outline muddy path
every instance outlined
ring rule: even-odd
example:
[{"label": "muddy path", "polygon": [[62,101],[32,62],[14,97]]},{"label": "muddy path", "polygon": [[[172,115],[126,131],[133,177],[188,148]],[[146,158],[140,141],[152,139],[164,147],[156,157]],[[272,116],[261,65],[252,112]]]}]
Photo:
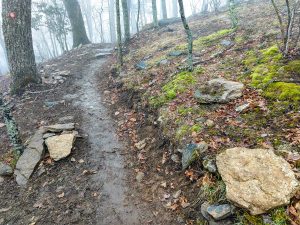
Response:
[{"label": "muddy path", "polygon": [[97,173],[92,176],[93,184],[100,188],[100,197],[98,206],[96,212],[96,218],[97,224],[128,224],[132,225],[137,224],[144,224],[146,214],[136,206],[128,199],[129,189],[127,180],[128,172],[125,168],[124,154],[122,154],[125,145],[119,141],[116,132],[116,127],[114,122],[110,116],[108,110],[103,101],[100,90],[98,89],[99,73],[101,66],[105,63],[105,59],[99,59],[91,62],[82,72],[82,79],[76,80],[76,85],[80,86],[82,94],[79,99],[73,102],[74,105],[80,107],[82,111],[83,122],[82,127],[83,132],[88,138],[90,145],[90,151],[88,155],[91,166]]}]

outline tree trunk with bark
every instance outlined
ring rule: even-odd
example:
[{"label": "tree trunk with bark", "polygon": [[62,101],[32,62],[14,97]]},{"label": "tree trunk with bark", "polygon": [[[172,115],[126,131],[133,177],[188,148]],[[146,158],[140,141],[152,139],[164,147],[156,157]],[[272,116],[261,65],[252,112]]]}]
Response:
[{"label": "tree trunk with bark", "polygon": [[123,64],[122,46],[122,39],[121,26],[120,9],[120,3],[119,1],[121,0],[116,0],[116,18],[117,30],[117,34],[118,50],[118,62],[121,67]]},{"label": "tree trunk with bark", "polygon": [[152,11],[153,23],[154,27],[158,27],[158,22],[157,13],[157,9],[156,0],[152,0]]},{"label": "tree trunk with bark", "polygon": [[3,32],[7,54],[8,62],[11,76],[13,81],[11,88],[12,93],[19,93],[23,91],[25,86],[31,83],[37,83],[41,81],[40,77],[37,72],[34,52],[33,47],[31,25],[31,0],[3,0],[2,3]]},{"label": "tree trunk with bark", "polygon": [[124,28],[125,38],[125,42],[128,42],[130,39],[130,28],[129,13],[127,0],[121,0],[122,2],[123,16]]},{"label": "tree trunk with bark", "polygon": [[161,4],[162,16],[163,19],[167,19],[168,17],[167,18],[167,13],[166,0],[161,0]]},{"label": "tree trunk with bark", "polygon": [[172,7],[173,17],[177,18],[178,16],[178,12],[179,12],[178,8],[178,4],[177,0],[172,0],[172,5],[173,9]]},{"label": "tree trunk with bark", "polygon": [[77,0],[63,0],[63,2],[67,11],[68,17],[69,17],[72,29],[73,37],[73,48],[77,47],[81,45],[89,44],[90,42],[87,36],[86,30],[84,24],[83,18],[80,6]]},{"label": "tree trunk with bark", "polygon": [[110,0],[108,1],[109,5],[109,19],[110,27],[109,25],[110,31],[110,35],[111,43],[116,43],[116,33],[115,16],[115,5],[114,0]]},{"label": "tree trunk with bark", "polygon": [[188,61],[189,71],[192,71],[193,69],[193,43],[192,34],[188,24],[186,20],[184,9],[184,8],[182,0],[178,0],[179,8],[182,21],[183,25],[187,35],[188,45]]}]

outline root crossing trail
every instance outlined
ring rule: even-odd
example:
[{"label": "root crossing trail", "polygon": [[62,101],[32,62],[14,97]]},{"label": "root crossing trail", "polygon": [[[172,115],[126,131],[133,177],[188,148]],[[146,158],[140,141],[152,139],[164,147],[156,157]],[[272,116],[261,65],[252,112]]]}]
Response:
[{"label": "root crossing trail", "polygon": [[100,60],[95,60],[83,70],[82,79],[77,81],[77,85],[81,86],[82,90],[81,89],[82,94],[79,100],[74,102],[83,110],[83,123],[82,127],[84,134],[88,135],[88,139],[91,146],[91,150],[89,155],[91,164],[97,169],[97,173],[93,177],[94,184],[99,187],[101,194],[96,216],[97,224],[101,225],[128,224],[128,225],[143,224],[143,218],[140,217],[141,214],[134,204],[126,199],[128,193],[128,189],[126,186],[126,179],[127,175],[124,166],[124,159],[121,153],[122,143],[119,142],[116,134],[114,122],[111,119],[107,109],[102,101],[101,93],[98,89],[97,84],[99,82],[98,77],[101,65],[105,62],[105,58]]}]

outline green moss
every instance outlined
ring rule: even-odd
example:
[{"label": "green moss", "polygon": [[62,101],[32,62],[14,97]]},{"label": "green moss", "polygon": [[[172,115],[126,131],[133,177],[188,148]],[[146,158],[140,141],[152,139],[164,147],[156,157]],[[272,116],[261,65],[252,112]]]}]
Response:
[{"label": "green moss", "polygon": [[178,94],[185,92],[189,86],[197,82],[194,76],[191,72],[182,72],[178,74],[177,74],[174,79],[169,82],[165,85],[164,85],[162,89],[168,100],[170,100],[174,99],[177,95]]},{"label": "green moss", "polygon": [[287,100],[291,102],[299,102],[300,100],[300,85],[292,83],[278,82],[277,82],[269,85],[267,89],[265,91],[265,96],[270,98],[272,99],[276,99],[284,101]]},{"label": "green moss", "polygon": [[242,214],[237,216],[237,223],[234,224],[237,225],[264,225],[263,219],[262,216],[254,216],[248,213],[249,212],[245,212]]},{"label": "green moss", "polygon": [[[207,36],[201,37],[193,41],[193,46],[194,50],[199,50],[203,48],[203,47],[207,47],[213,45],[215,41],[216,41],[234,32],[236,30],[234,29],[223,29],[221,30],[220,30]],[[181,44],[176,47],[177,50],[185,50],[186,48],[186,44]]]},{"label": "green moss", "polygon": [[250,51],[248,52],[245,60],[243,61],[246,67],[251,70],[250,76],[252,80],[251,84],[253,87],[260,88],[264,90],[264,95],[271,99],[283,101],[287,101],[295,103],[300,100],[300,87],[298,84],[281,82],[273,82],[276,80],[285,79],[291,75],[300,73],[300,60],[291,61],[286,65],[284,65],[283,57],[280,51],[277,46],[271,46],[270,48],[262,50],[258,52]]},{"label": "green moss", "polygon": [[212,204],[221,203],[225,202],[226,200],[226,187],[225,183],[221,180],[219,180],[212,184],[203,185],[200,191],[201,195],[201,199],[205,199],[207,201]]},{"label": "green moss", "polygon": [[177,140],[180,140],[186,135],[190,132],[190,126],[186,125],[183,125],[181,126],[177,129],[176,134],[175,136]]},{"label": "green moss", "polygon": [[196,132],[200,132],[202,128],[200,125],[196,124],[197,125],[193,125],[191,129],[191,131]]},{"label": "green moss", "polygon": [[276,209],[271,212],[271,218],[273,222],[274,225],[288,225],[289,223],[289,218],[285,208],[283,207],[279,207],[281,208]]},{"label": "green moss", "polygon": [[291,61],[285,66],[284,67],[284,72],[286,72],[293,75],[299,75],[300,73],[300,60],[293,60],[295,61]]}]

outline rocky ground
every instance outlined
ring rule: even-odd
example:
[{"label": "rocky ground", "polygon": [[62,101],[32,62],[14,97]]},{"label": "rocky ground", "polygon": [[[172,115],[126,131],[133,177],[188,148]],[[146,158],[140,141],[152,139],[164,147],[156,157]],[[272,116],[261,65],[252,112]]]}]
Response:
[{"label": "rocky ground", "polygon": [[[43,84],[28,87],[23,96],[6,96],[20,129],[22,138],[27,147],[18,163],[12,153],[6,132],[4,121],[0,119],[0,153],[1,157],[0,170],[0,224],[206,224],[300,224],[299,166],[300,158],[300,117],[299,113],[300,87],[290,81],[299,76],[299,60],[295,57],[284,60],[275,44],[278,30],[274,25],[276,19],[268,1],[258,1],[254,4],[246,4],[239,7],[240,28],[231,30],[227,12],[195,16],[189,20],[194,36],[195,72],[186,72],[185,34],[180,22],[158,28],[145,30],[133,38],[124,51],[125,64],[121,71],[116,63],[116,55],[109,56],[109,46],[99,45],[88,45],[71,51],[58,58],[42,64],[39,69],[43,77]],[[9,80],[1,79],[1,91],[7,90]],[[279,78],[284,82],[273,82]]]}]

